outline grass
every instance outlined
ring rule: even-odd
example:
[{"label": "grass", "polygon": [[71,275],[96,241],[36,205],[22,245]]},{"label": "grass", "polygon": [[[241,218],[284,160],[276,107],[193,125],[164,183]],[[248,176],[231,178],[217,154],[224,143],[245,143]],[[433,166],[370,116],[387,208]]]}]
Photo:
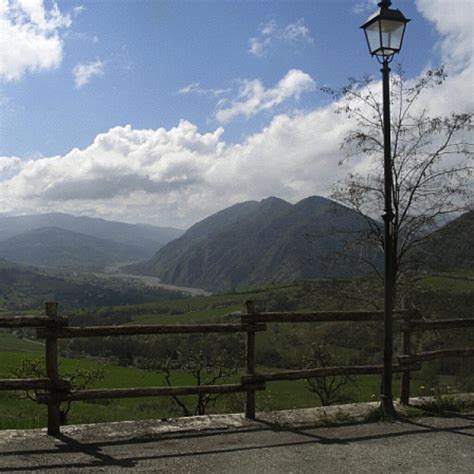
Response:
[{"label": "grass", "polygon": [[39,353],[44,351],[44,344],[40,342],[33,341],[22,338],[20,338],[9,332],[0,330],[0,353],[3,352],[16,351],[28,353]]},{"label": "grass", "polygon": [[[225,315],[242,309],[242,305],[235,304],[219,308],[195,310],[181,314],[144,314],[134,317],[132,324],[185,324],[218,322],[223,320]],[[235,318],[237,323],[238,319],[239,318]]]},{"label": "grass", "polygon": [[[233,293],[224,293],[207,296],[199,296],[191,297],[175,300],[157,301],[150,303],[138,304],[119,306],[107,306],[99,309],[98,313],[109,314],[107,313],[119,314],[121,313],[130,315],[135,322],[150,322],[154,323],[156,316],[160,316],[159,322],[174,322],[173,316],[185,316],[191,318],[197,321],[201,316],[213,318],[234,311],[239,311],[243,310],[245,301],[264,299],[270,294],[287,295],[291,295],[298,291],[298,284],[292,284],[290,285],[279,285],[260,287],[254,288]],[[171,317],[169,320],[167,316]]]},{"label": "grass", "polygon": [[428,275],[417,280],[417,285],[422,288],[432,290],[441,290],[445,292],[457,294],[462,293],[474,293],[474,272],[457,272],[443,273],[432,275]]},{"label": "grass", "polygon": [[[174,402],[168,398],[161,397],[157,398],[146,398],[103,400],[83,402],[74,402],[68,418],[69,424],[89,423],[174,417],[182,415]],[[312,407],[320,405],[316,395],[308,391],[303,380],[289,382],[283,381],[268,383],[266,390],[257,392],[257,408],[262,411]],[[2,392],[0,396],[0,429],[44,427],[46,422],[46,407],[35,403],[25,397],[23,392]],[[145,387],[166,385],[163,375],[135,368],[106,364],[104,368],[105,376],[104,380],[94,384],[94,388]],[[38,353],[1,352],[0,378],[11,378],[13,369],[19,366],[22,359],[28,358],[33,359],[42,355]],[[349,390],[347,394],[357,400],[371,400],[371,395],[377,393],[378,377],[366,376],[359,378],[357,387]],[[222,396],[211,412],[244,412],[244,394]],[[98,361],[94,359],[83,359],[79,360],[60,358],[60,373],[66,374],[75,368],[90,369],[97,367]],[[173,383],[177,385],[194,385],[194,380],[188,373],[176,372],[173,377]],[[238,383],[239,377],[235,376],[225,381],[229,383]],[[268,371],[273,369],[260,367],[259,371]],[[184,397],[189,402],[194,397]]]},{"label": "grass", "polygon": [[474,399],[465,399],[457,397],[455,394],[449,394],[445,395],[439,395],[430,400],[426,400],[416,405],[416,407],[429,414],[444,415],[449,415],[453,413],[460,413],[474,410]]},{"label": "grass", "polygon": [[[158,398],[147,398],[104,400],[74,403],[69,415],[68,422],[72,424],[112,421],[135,420],[180,416],[180,412],[174,402],[168,398],[160,397]],[[33,428],[44,427],[46,422],[46,408],[24,397],[24,392],[2,392],[0,396],[0,429],[17,428]],[[257,406],[259,410],[276,410],[313,407],[319,404],[317,396],[306,389],[304,380],[288,382],[268,382],[266,391],[257,392]],[[145,387],[166,385],[163,375],[135,368],[106,364],[104,368],[105,376],[104,380],[94,384],[94,388]],[[0,378],[11,378],[15,367],[19,366],[22,359],[35,359],[43,355],[37,352],[4,352],[0,353]],[[244,394],[222,396],[211,412],[244,412]],[[358,399],[369,399],[379,383],[376,377],[361,377],[357,388],[351,394]],[[79,360],[60,358],[60,373],[66,374],[75,368],[90,369],[97,367],[98,361],[94,359],[83,359]],[[194,380],[188,373],[176,372],[172,382],[177,385],[194,385]],[[229,383],[238,383],[239,377],[235,376],[225,382]],[[268,371],[273,369],[260,367],[258,371]],[[189,401],[194,397],[185,397]]]},{"label": "grass", "polygon": [[[241,310],[246,299],[263,300],[270,294],[294,296],[297,286],[291,284],[254,289],[237,293],[188,298],[183,300],[165,301],[136,305],[100,308],[97,312],[130,314],[134,323],[144,324],[207,323],[233,320],[238,321],[238,317],[225,317],[230,313]],[[172,399],[161,397],[147,398],[74,402],[68,418],[69,423],[85,423],[160,418],[180,416],[180,412]],[[276,410],[313,407],[319,404],[318,397],[306,389],[305,380],[287,382],[269,382],[265,391],[257,392],[257,410]],[[23,392],[0,392],[0,429],[44,427],[46,422],[46,407],[22,398]],[[290,361],[300,360],[302,347],[294,341],[306,340],[302,336],[309,332],[309,325],[283,325],[269,325],[267,332],[257,334],[257,354],[274,351],[284,354]],[[16,336],[8,332],[0,332],[0,378],[11,378],[13,368],[19,366],[21,359],[43,357],[43,346]],[[95,384],[97,388],[164,386],[165,382],[162,375],[130,367],[123,367],[109,363],[104,366],[105,379]],[[439,275],[423,277],[418,284],[430,289],[439,287],[453,293],[473,292],[472,281],[458,278],[464,275]],[[380,376],[357,376],[357,386],[347,387],[345,395],[349,401],[369,401],[378,399]],[[359,329],[359,333],[354,332],[353,327],[347,328],[342,324],[332,345],[334,350],[347,351],[347,356],[355,355],[359,352],[356,346],[348,348],[339,346],[348,337],[356,340],[363,337],[365,329]],[[245,393],[221,397],[211,412],[243,412]],[[76,360],[62,358],[60,372],[64,373],[78,366],[84,369],[96,367],[99,361],[93,358]],[[422,374],[414,373],[411,396],[430,394],[431,389],[429,381],[423,379]],[[176,371],[174,383],[191,386],[194,382],[190,375]],[[329,325],[320,324],[308,340],[322,340]],[[439,382],[453,385],[453,377],[438,377]],[[394,377],[394,394],[398,394],[399,379]],[[278,370],[268,367],[258,367],[260,372]],[[228,382],[239,382],[237,376]],[[327,300],[321,300],[321,306]]]},{"label": "grass", "polygon": [[[178,413],[172,401],[161,398],[139,398],[135,399],[103,400],[84,402],[74,402],[67,421],[72,424],[112,421],[135,420],[176,416]],[[46,407],[25,398],[25,394],[21,392],[0,392],[0,429],[19,428],[33,428],[44,427],[46,423]],[[106,364],[104,367],[105,377],[103,381],[97,382],[90,388],[110,388],[160,386],[166,385],[162,375],[135,368],[129,368]],[[12,370],[19,366],[22,359],[29,358],[37,358],[38,354],[26,354],[18,352],[1,352],[0,357],[0,378],[13,378]],[[77,360],[60,358],[60,373],[64,374],[72,371],[77,367],[84,369],[91,369],[97,367],[99,361],[92,359],[83,359]],[[190,375],[183,373],[176,373],[173,381],[179,385],[193,385],[193,380]]]}]

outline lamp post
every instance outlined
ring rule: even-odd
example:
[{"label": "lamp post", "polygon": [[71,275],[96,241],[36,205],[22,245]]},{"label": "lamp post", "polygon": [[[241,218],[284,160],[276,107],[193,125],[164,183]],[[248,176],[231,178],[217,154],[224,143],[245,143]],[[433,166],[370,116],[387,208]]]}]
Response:
[{"label": "lamp post", "polygon": [[391,1],[385,0],[378,3],[379,8],[361,27],[364,31],[369,49],[371,55],[376,57],[382,66],[383,92],[383,121],[384,143],[384,211],[383,217],[384,223],[384,342],[383,371],[381,389],[381,409],[384,416],[392,417],[396,414],[393,405],[392,382],[393,332],[393,295],[395,283],[395,252],[393,236],[393,223],[392,194],[393,190],[392,175],[391,144],[390,101],[389,79],[390,69],[389,65],[395,54],[399,52],[402,45],[406,24],[410,21],[398,10],[390,9]]}]

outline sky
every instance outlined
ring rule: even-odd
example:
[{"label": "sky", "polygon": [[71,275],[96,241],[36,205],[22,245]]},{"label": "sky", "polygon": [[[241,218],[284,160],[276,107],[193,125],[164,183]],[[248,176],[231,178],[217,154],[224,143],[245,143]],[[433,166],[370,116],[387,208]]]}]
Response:
[{"label": "sky", "polygon": [[[238,202],[275,196],[294,202],[310,195],[329,196],[336,179],[363,166],[363,158],[340,165],[340,143],[351,128],[351,122],[334,113],[337,106],[320,88],[344,86],[348,78],[379,74],[379,64],[370,56],[360,26],[377,6],[374,0],[247,1],[69,0],[0,0],[0,214],[27,214],[58,212],[185,228],[216,211]],[[442,92],[425,100],[437,114],[474,108],[473,36],[474,0],[443,0],[395,0],[392,4],[410,19],[401,55],[397,56],[408,78],[415,79],[427,69],[445,63],[449,75]]]}]

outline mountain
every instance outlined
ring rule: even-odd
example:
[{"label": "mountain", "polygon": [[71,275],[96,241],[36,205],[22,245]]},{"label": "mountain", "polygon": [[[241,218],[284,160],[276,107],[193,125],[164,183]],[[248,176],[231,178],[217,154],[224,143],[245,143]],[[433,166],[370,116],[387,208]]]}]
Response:
[{"label": "mountain", "polygon": [[116,262],[130,262],[144,257],[146,253],[137,247],[97,238],[83,234],[54,227],[44,227],[24,233],[0,242],[0,257],[7,258],[13,262],[28,265],[67,268],[76,270],[97,269]]},{"label": "mountain", "polygon": [[445,272],[459,270],[472,270],[474,267],[474,211],[469,211],[429,235],[426,240],[414,250],[414,258],[417,268],[427,271],[436,271]]},{"label": "mountain", "polygon": [[16,263],[15,263],[3,258],[0,258],[0,270],[20,269],[22,266]]},{"label": "mountain", "polygon": [[88,236],[112,241],[118,243],[136,247],[135,252],[139,252],[145,258],[151,257],[162,246],[181,235],[183,231],[178,229],[141,224],[130,224],[83,216],[75,216],[59,213],[20,216],[0,216],[0,242],[21,234],[27,233],[36,229],[54,227],[73,232],[84,234]]},{"label": "mountain", "polygon": [[373,258],[366,249],[358,245],[350,251],[341,253],[366,227],[365,219],[347,208],[325,198],[315,196],[303,200],[294,205],[274,197],[262,200],[245,202],[225,209],[197,223],[180,237],[161,248],[151,260],[127,267],[130,271],[158,276],[165,282],[214,290],[225,290],[275,282],[324,277],[341,277],[359,274],[365,270],[361,257]]}]

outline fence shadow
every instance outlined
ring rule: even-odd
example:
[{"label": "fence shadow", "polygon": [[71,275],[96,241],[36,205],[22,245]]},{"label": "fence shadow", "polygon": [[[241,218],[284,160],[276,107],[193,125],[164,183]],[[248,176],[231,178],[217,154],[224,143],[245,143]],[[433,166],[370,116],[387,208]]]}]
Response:
[{"label": "fence shadow", "polygon": [[[405,419],[397,422],[385,423],[375,423],[359,422],[330,427],[310,426],[296,428],[279,425],[270,421],[257,419],[252,427],[223,429],[204,432],[191,432],[137,436],[133,438],[99,441],[81,441],[79,436],[58,435],[55,442],[52,438],[44,438],[55,445],[51,447],[0,452],[4,463],[7,456],[12,457],[12,463],[4,467],[0,463],[0,472],[31,471],[58,469],[84,469],[88,468],[129,469],[138,468],[140,463],[175,459],[198,458],[236,453],[249,453],[261,450],[276,450],[291,447],[309,447],[313,445],[315,449],[322,449],[329,445],[339,445],[342,451],[349,444],[417,436],[429,436],[441,433],[474,438],[474,420],[471,414],[460,414],[455,418],[428,418],[420,420]],[[40,459],[39,463],[32,465],[14,460],[17,455],[23,458]]]}]

